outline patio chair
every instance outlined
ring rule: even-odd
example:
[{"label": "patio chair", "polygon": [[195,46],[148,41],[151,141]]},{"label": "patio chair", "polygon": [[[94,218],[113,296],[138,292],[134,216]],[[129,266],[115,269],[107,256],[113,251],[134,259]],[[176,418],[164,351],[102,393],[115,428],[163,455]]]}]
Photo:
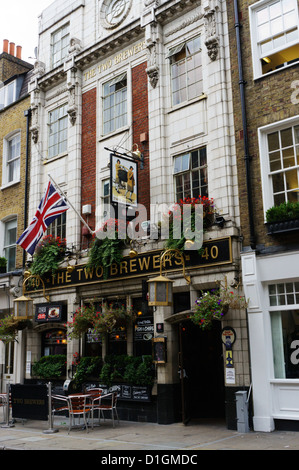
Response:
[{"label": "patio chair", "polygon": [[78,395],[68,395],[69,413],[69,429],[68,434],[72,427],[76,427],[75,424],[75,418],[77,417],[79,421],[80,426],[80,419],[82,416],[87,433],[88,431],[88,426],[87,417],[89,416],[93,406],[89,403],[87,403],[87,395],[76,394]]},{"label": "patio chair", "polygon": [[[115,427],[114,416],[115,415],[119,424],[119,419],[117,411],[117,392],[113,392],[105,395],[101,395],[98,399],[94,398],[94,403],[93,412],[98,409],[99,413],[99,422],[100,420],[100,415],[101,413],[103,418],[105,421],[104,411],[111,411],[111,415],[113,426],[114,427]],[[93,425],[93,419],[92,421],[92,427]]]},{"label": "patio chair", "polygon": [[55,414],[60,415],[66,416],[69,410],[69,402],[67,397],[62,395],[52,395],[52,416],[54,417]]}]

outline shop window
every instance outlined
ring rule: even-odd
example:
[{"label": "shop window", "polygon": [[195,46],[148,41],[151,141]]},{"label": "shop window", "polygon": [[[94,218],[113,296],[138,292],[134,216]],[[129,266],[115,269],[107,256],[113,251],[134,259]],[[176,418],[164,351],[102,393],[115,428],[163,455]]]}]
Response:
[{"label": "shop window", "polygon": [[268,286],[269,299],[269,303],[272,311],[270,312],[273,350],[274,370],[274,374],[275,378],[299,378],[299,282],[288,282],[286,283],[272,284]]},{"label": "shop window", "polygon": [[124,73],[111,80],[103,85],[103,135],[107,134],[121,128],[127,124],[127,77],[126,73]]},{"label": "shop window", "polygon": [[299,61],[299,55],[298,42],[299,38],[298,17],[298,4],[296,0],[285,0],[265,1],[263,0],[252,5],[250,8],[252,47],[253,54],[254,76],[257,77],[279,69],[286,66]]},{"label": "shop window", "polygon": [[175,105],[195,98],[203,94],[202,74],[201,37],[197,36],[171,49],[167,57],[170,60],[171,76],[172,104]]},{"label": "shop window", "polygon": [[48,139],[48,158],[51,158],[61,154],[67,151],[68,125],[67,105],[64,105],[57,108],[48,113],[48,130],[49,134]]},{"label": "shop window", "polygon": [[187,197],[192,197],[197,198],[199,195],[208,197],[208,186],[207,163],[206,147],[205,147],[174,157],[174,175],[175,181],[176,201],[178,202]]},{"label": "shop window", "polygon": [[60,28],[51,35],[52,62],[52,66],[55,67],[59,65],[68,54],[68,49],[70,40],[69,27],[69,23]]},{"label": "shop window", "polygon": [[66,331],[62,329],[52,329],[54,330],[49,330],[43,333],[42,340],[42,356],[55,355],[66,355],[67,351],[67,338]]}]

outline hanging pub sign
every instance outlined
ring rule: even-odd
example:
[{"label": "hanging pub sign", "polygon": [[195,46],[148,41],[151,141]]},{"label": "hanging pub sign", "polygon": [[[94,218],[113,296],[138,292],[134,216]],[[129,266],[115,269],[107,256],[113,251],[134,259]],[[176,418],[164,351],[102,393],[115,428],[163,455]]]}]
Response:
[{"label": "hanging pub sign", "polygon": [[35,321],[38,322],[57,321],[61,321],[62,319],[62,305],[60,304],[38,304],[37,306],[36,304]]},{"label": "hanging pub sign", "polygon": [[114,204],[137,207],[138,194],[137,173],[137,163],[134,161],[119,155],[111,154],[110,157],[110,189],[111,203]]}]

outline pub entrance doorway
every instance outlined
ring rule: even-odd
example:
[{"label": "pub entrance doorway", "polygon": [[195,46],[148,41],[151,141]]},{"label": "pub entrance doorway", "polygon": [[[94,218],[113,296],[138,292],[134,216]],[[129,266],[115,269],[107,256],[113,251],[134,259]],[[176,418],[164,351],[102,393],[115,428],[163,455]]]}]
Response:
[{"label": "pub entrance doorway", "polygon": [[225,398],[224,375],[223,356],[221,336],[221,322],[215,321],[211,330],[203,331],[190,320],[186,320],[179,323],[179,335],[180,351],[179,356],[181,367],[181,371],[180,375],[181,381],[182,411],[182,421],[186,424],[191,420],[203,418],[225,418]]}]

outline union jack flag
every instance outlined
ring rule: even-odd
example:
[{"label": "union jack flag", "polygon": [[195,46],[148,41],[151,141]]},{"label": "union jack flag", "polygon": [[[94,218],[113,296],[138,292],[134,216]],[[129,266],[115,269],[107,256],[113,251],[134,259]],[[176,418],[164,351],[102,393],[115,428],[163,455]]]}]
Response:
[{"label": "union jack flag", "polygon": [[69,207],[57,191],[51,182],[49,182],[45,193],[41,201],[34,217],[29,227],[25,230],[16,243],[19,245],[30,254],[33,255],[37,244],[50,224],[61,214],[70,208]]}]

